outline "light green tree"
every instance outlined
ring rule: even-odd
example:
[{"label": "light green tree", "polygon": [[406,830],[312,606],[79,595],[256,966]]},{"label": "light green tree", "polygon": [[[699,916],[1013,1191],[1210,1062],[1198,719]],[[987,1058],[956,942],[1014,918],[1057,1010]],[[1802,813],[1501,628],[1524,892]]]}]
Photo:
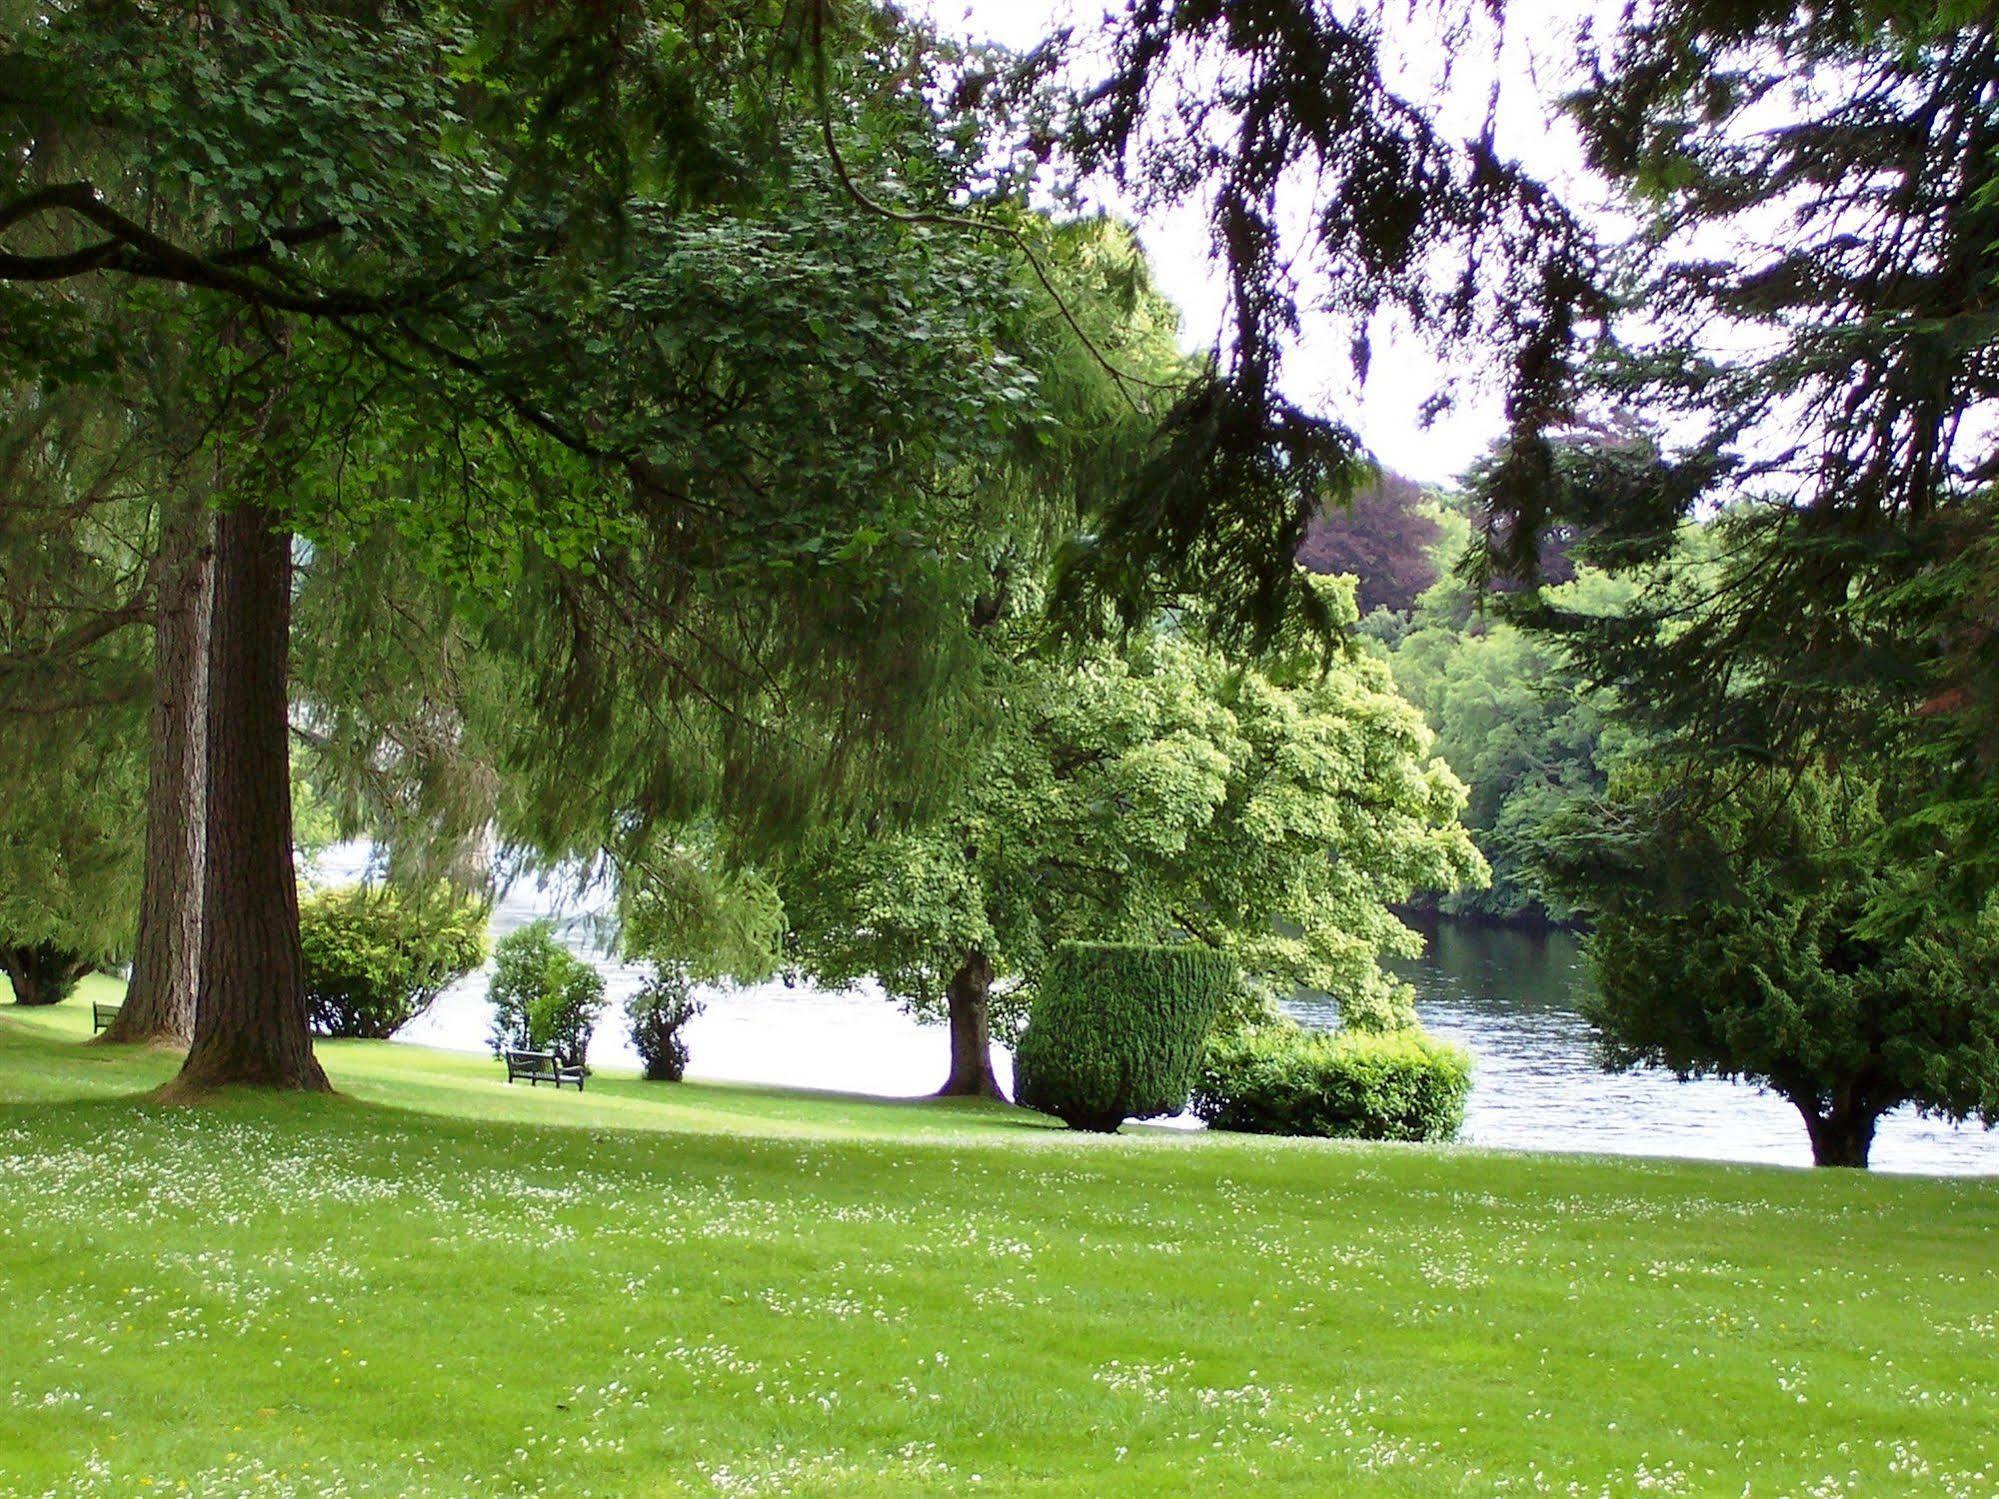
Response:
[{"label": "light green tree", "polygon": [[[916,1014],[950,1019],[952,1064],[943,1093],[993,1095],[989,1032],[1016,1019],[1056,942],[1073,939],[1203,942],[1234,954],[1259,1006],[1300,986],[1338,996],[1349,1025],[1388,1029],[1414,1021],[1408,989],[1382,972],[1381,957],[1414,953],[1417,940],[1389,908],[1419,888],[1451,888],[1483,878],[1483,865],[1458,821],[1464,788],[1437,758],[1419,714],[1395,693],[1385,664],[1360,650],[1326,659],[1295,638],[1255,663],[1238,663],[1192,633],[1167,625],[1073,660],[1040,654],[1028,627],[997,628],[985,664],[989,721],[959,741],[971,764],[963,793],[943,816],[901,832],[851,826],[817,836],[775,874],[787,918],[787,962],[827,984],[872,979]],[[1351,583],[1323,579],[1320,601],[1336,621],[1354,622]]]}]

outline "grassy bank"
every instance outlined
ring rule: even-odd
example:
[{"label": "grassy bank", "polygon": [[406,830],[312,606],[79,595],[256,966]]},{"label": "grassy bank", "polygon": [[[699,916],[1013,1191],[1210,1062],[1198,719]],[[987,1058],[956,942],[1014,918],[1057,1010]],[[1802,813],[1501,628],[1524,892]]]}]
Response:
[{"label": "grassy bank", "polygon": [[87,1046],[88,992],[53,1011],[0,1010],[0,1490],[16,1493],[496,1494],[1311,1494],[1672,1493],[1993,1495],[1999,1480],[1999,1186],[1710,1166],[1178,1136],[1161,1130],[1082,1140],[1000,1106],[890,1103],[731,1086],[603,1080],[583,1096],[505,1087],[484,1060],[366,1042],[323,1048],[336,1099],[237,1098],[171,1112],[138,1101],[175,1063]]}]

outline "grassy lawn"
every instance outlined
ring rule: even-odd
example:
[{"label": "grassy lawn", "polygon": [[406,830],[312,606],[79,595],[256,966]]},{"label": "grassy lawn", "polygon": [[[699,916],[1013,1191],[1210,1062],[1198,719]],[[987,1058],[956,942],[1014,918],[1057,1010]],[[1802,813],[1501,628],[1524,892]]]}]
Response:
[{"label": "grassy lawn", "polygon": [[1081,1140],[1006,1107],[895,1103],[733,1086],[601,1080],[584,1096],[507,1086],[485,1060],[367,1042],[323,1047],[337,1099],[238,1098],[171,1112],[137,1098],[175,1063],[87,1046],[89,990],[54,1011],[0,1010],[0,1491],[14,1493],[1058,1495],[1999,1494],[1999,1185],[1678,1164],[1184,1136],[1161,1130]]}]

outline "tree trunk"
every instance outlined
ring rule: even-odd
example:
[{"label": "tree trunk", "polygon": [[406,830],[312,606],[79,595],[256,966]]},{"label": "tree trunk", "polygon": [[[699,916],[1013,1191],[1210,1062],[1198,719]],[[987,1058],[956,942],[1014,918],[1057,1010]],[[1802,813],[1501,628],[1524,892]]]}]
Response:
[{"label": "tree trunk", "polygon": [[1879,1115],[1858,1106],[1842,1103],[1823,1113],[1801,1108],[1811,1142],[1815,1166],[1866,1169]]},{"label": "tree trunk", "polygon": [[53,1006],[69,996],[83,977],[91,971],[92,965],[75,953],[57,947],[52,943],[0,947],[0,970],[10,982],[15,1004],[27,1007]]},{"label": "tree trunk", "polygon": [[203,498],[182,499],[163,525],[155,610],[153,703],[151,708],[145,861],[132,977],[119,1016],[99,1039],[108,1042],[189,1044],[194,1021],[202,907],[206,772],[207,661],[212,571],[213,514]]},{"label": "tree trunk", "polygon": [[288,760],[288,663],[291,580],[289,535],[261,505],[245,504],[226,510],[217,519],[208,687],[206,830],[203,905],[197,1002],[190,1052],[168,1095],[196,1093],[231,1083],[322,1092],[330,1086],[314,1056],[302,984]]},{"label": "tree trunk", "polygon": [[989,1017],[989,993],[994,974],[989,956],[973,947],[947,986],[952,1070],[937,1096],[1004,1099],[991,1065]]}]

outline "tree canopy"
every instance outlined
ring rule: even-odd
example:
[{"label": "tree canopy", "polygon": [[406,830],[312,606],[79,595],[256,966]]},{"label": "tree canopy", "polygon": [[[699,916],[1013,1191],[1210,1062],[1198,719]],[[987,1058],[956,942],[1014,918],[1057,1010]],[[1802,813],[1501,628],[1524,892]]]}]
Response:
[{"label": "tree canopy", "polygon": [[[1056,944],[1066,940],[1198,941],[1232,954],[1264,1003],[1302,987],[1338,995],[1349,1025],[1387,1028],[1413,1020],[1407,988],[1381,971],[1380,957],[1411,954],[1416,940],[1388,909],[1419,888],[1448,889],[1482,877],[1482,865],[1456,820],[1463,788],[1429,752],[1430,736],[1416,713],[1395,694],[1384,664],[1360,651],[1326,664],[1302,638],[1278,655],[1241,663],[1196,634],[1170,625],[1073,661],[1039,652],[1032,629],[1000,630],[984,665],[989,721],[957,744],[969,767],[961,797],[941,816],[903,831],[859,825],[810,840],[774,874],[786,915],[788,963],[831,985],[875,978],[892,998],[921,1013],[953,1012],[991,990],[1010,1029]],[[1319,583],[1329,615],[1352,624],[1351,585]]]},{"label": "tree canopy", "polygon": [[[1999,370],[1991,355],[1991,292],[1999,267],[1993,74],[1999,15],[1987,4],[1793,5],[1671,0],[1631,11],[1588,43],[1586,81],[1571,103],[1594,170],[1620,190],[1642,227],[1625,260],[1620,312],[1562,412],[1517,430],[1482,486],[1506,527],[1494,530],[1494,571],[1531,575],[1533,559],[1508,541],[1556,520],[1579,527],[1600,564],[1645,566],[1669,548],[1683,518],[1724,511],[1722,561],[1703,596],[1649,599],[1628,624],[1608,631],[1549,609],[1591,680],[1616,687],[1627,707],[1706,755],[1721,789],[1734,756],[1920,756],[1931,769],[1933,792],[1898,809],[1895,837],[1957,849],[1938,871],[1967,908],[1990,886],[1993,817],[1989,600],[1991,427]],[[1635,411],[1664,435],[1639,441],[1606,419]],[[1571,445],[1553,440],[1592,422],[1594,433]]]},{"label": "tree canopy", "polygon": [[1890,884],[1924,887],[1933,875],[1920,862],[1884,863],[1875,851],[1879,830],[1894,813],[1895,790],[1854,767],[1744,768],[1725,804],[1693,798],[1658,770],[1632,765],[1617,772],[1606,802],[1572,809],[1554,828],[1548,855],[1553,877],[1595,920],[1587,951],[1598,989],[1588,1008],[1612,1065],[1658,1065],[1681,1075],[1738,1077],[1773,1089],[1800,1110],[1821,1165],[1865,1166],[1878,1119],[1909,1102],[1953,1120],[1999,1118],[1999,996],[1991,983],[1999,923],[1990,907],[1968,921],[1943,910],[1911,929],[1884,938],[1869,931],[1868,918]]}]

